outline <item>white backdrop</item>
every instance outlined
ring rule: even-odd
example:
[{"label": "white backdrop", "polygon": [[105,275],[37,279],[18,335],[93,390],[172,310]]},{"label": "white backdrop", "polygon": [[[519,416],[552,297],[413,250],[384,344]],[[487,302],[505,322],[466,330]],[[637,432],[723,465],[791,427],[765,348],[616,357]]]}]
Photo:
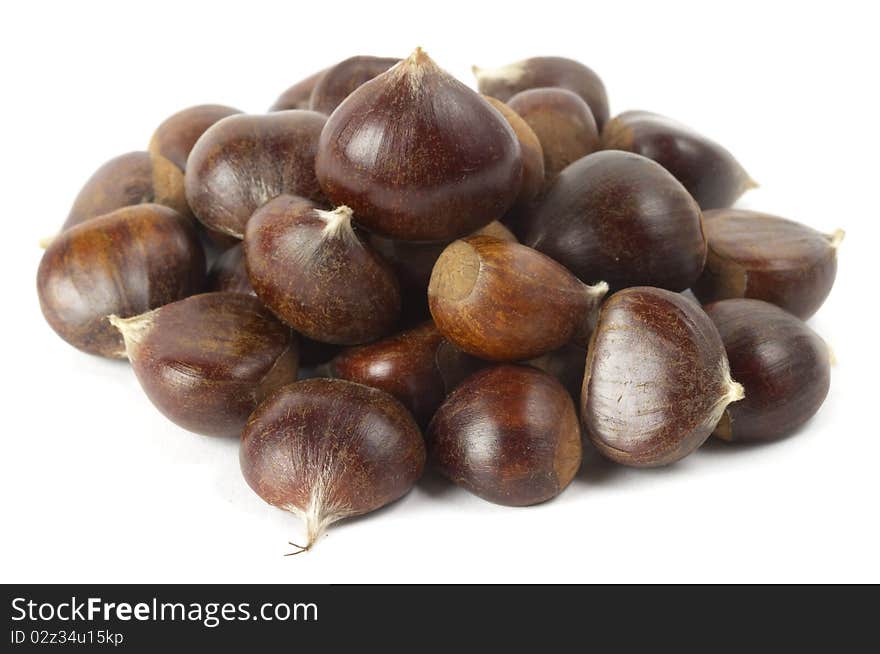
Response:
[{"label": "white backdrop", "polygon": [[[201,582],[880,581],[878,523],[880,444],[876,416],[877,354],[878,176],[877,17],[870,3],[713,3],[405,2],[248,3],[18,3],[0,8],[3,97],[2,171],[5,233],[3,334],[2,525],[0,581]],[[263,503],[240,479],[236,442],[194,436],[172,425],[146,400],[127,364],[88,357],[62,342],[41,319],[35,288],[39,238],[58,230],[79,187],[97,166],[117,153],[144,148],[155,126],[169,114],[189,105],[214,101],[254,112],[265,110],[285,87],[319,68],[354,54],[405,55],[421,44],[440,65],[471,84],[470,64],[501,65],[530,55],[557,54],[582,60],[604,77],[614,113],[637,107],[678,118],[727,145],[762,185],[740,204],[797,219],[824,231],[846,228],[835,290],[810,324],[832,344],[838,358],[827,403],[809,426],[788,440],[761,447],[707,446],[675,466],[649,471],[590,465],[555,502],[517,510],[488,504],[430,476],[402,501],[370,516],[334,526],[312,553],[290,559],[281,556],[302,533],[297,519]]]}]

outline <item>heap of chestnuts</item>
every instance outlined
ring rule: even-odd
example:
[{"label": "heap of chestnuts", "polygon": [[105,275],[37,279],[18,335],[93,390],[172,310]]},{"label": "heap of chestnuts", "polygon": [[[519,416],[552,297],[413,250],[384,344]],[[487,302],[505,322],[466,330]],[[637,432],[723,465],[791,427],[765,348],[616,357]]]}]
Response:
[{"label": "heap of chestnuts", "polygon": [[555,498],[571,483],[589,449],[618,464],[639,467],[669,465],[692,453],[711,437],[730,443],[780,440],[816,414],[829,391],[831,355],[827,344],[804,322],[818,310],[833,287],[842,230],[825,234],[785,218],[732,207],[755,183],[729,150],[679,122],[644,110],[611,115],[605,85],[593,70],[569,58],[536,57],[493,69],[474,67],[477,91],[457,80],[418,47],[408,58],[356,56],[320,71],[285,90],[267,113],[250,114],[215,103],[186,108],[161,122],[143,150],[113,157],[86,181],[56,236],[46,240],[36,284],[46,322],[68,343],[89,354],[127,359],[146,395],[165,416],[191,433],[239,438],[244,481],[266,502],[302,518],[305,534],[291,554],[308,551],[335,521],[373,511],[407,494],[427,465],[480,498],[502,505],[529,506]]}]

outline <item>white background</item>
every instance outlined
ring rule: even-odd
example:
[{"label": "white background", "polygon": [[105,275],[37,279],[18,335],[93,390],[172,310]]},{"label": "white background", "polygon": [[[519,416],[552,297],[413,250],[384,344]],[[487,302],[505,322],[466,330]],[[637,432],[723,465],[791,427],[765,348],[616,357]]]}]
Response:
[{"label": "white background", "polygon": [[[236,3],[4,3],[0,20],[3,93],[0,150],[5,251],[1,259],[4,296],[3,331],[0,580],[40,582],[303,582],[880,581],[878,518],[880,450],[877,410],[878,163],[877,17],[867,2],[791,3],[505,2],[248,2]],[[525,510],[493,506],[430,476],[405,499],[371,516],[334,526],[312,553],[288,559],[281,556],[302,533],[297,519],[263,503],[239,477],[236,442],[195,436],[172,425],[146,400],[127,365],[82,354],[60,340],[41,319],[35,288],[39,238],[57,231],[80,185],[100,163],[121,152],[144,148],[155,126],[170,113],[196,103],[217,102],[260,113],[288,84],[353,53],[404,56],[420,44],[443,66],[471,84],[469,65],[496,66],[535,54],[572,56],[594,68],[606,82],[614,113],[637,107],[674,116],[726,144],[762,185],[740,204],[798,219],[823,231],[846,228],[836,287],[811,324],[833,347],[838,359],[828,401],[810,425],[788,440],[761,447],[705,447],[675,466],[649,471],[590,465],[558,500]]]}]

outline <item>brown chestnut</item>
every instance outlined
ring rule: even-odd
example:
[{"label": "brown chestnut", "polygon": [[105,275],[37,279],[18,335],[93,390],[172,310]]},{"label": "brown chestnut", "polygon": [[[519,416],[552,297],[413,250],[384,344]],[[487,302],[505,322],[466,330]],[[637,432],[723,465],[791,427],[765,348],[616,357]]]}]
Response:
[{"label": "brown chestnut", "polygon": [[660,466],[675,462],[699,447],[712,433],[729,404],[743,398],[743,387],[732,379],[723,344],[715,326],[701,308],[680,294],[651,287],[634,287],[615,293],[603,305],[589,346],[581,402],[581,420],[589,439],[604,456],[618,463],[640,467]]},{"label": "brown chestnut", "polygon": [[704,272],[692,289],[703,304],[720,300],[743,297],[763,300],[776,305],[805,320],[816,312],[828,296],[835,280],[837,268],[837,249],[845,233],[841,230],[824,234],[802,224],[784,218],[748,210],[724,209],[704,212],[704,222],[708,245],[708,255]]},{"label": "brown chestnut", "polygon": [[595,72],[577,61],[560,57],[534,57],[494,69],[487,69],[474,66],[473,71],[477,79],[480,92],[506,102],[514,95],[524,90],[543,87],[558,87],[570,90],[578,95],[588,104],[600,131],[610,115],[608,101],[604,84]]},{"label": "brown chestnut", "polygon": [[590,108],[582,98],[573,92],[563,88],[536,88],[523,91],[511,97],[507,103],[532,129],[540,141],[544,158],[545,178],[551,180],[570,164],[587,155],[600,149],[600,138],[598,129]]},{"label": "brown chestnut", "polygon": [[518,224],[521,241],[555,259],[588,284],[603,279],[614,289],[637,285],[650,285],[678,291],[688,288],[701,274],[706,257],[706,242],[700,208],[681,183],[656,162],[639,155],[617,151],[606,151],[592,154],[573,163],[559,175],[539,202]]},{"label": "brown chestnut", "polygon": [[589,335],[597,306],[607,291],[607,284],[585,285],[558,263],[536,251],[522,245],[485,236],[474,236],[456,241],[446,248],[435,264],[428,289],[429,306],[435,323],[442,334],[459,348],[477,357],[495,361],[513,361],[537,357],[574,340],[585,342]]},{"label": "brown chestnut", "polygon": [[319,135],[327,117],[315,112],[294,110],[261,115],[232,115],[214,124],[199,138],[188,159],[185,183],[188,202],[197,218],[209,228],[242,239],[246,224],[254,211],[273,198],[283,194],[293,194],[320,201],[322,197],[314,172],[314,163]]},{"label": "brown chestnut", "polygon": [[316,163],[317,176],[325,193],[335,204],[351,206],[363,227],[389,238],[419,241],[448,241],[467,234],[503,216],[518,196],[522,170],[520,147],[514,131],[503,117],[477,94],[437,66],[420,48],[407,59],[355,90],[333,113],[321,134]]},{"label": "brown chestnut", "polygon": [[341,62],[330,68],[317,80],[310,96],[309,109],[322,113],[329,116],[353,91],[366,82],[385,72],[401,60],[394,58],[367,56],[355,56]]},{"label": "brown chestnut", "polygon": [[256,409],[243,431],[240,447],[241,470],[248,485],[269,504],[293,513],[306,523],[306,540],[291,555],[309,550],[331,523],[373,511],[405,495],[422,475],[425,461],[425,448],[422,436],[412,417],[396,399],[380,390],[342,380],[311,379],[290,384],[278,390]]},{"label": "brown chestnut", "polygon": [[220,120],[231,115],[240,114],[239,110],[227,106],[211,104],[188,107],[174,114],[161,123],[152,136],[148,148],[149,152],[159,155],[175,164],[181,171],[185,171],[188,157],[196,142],[207,129]]},{"label": "brown chestnut", "polygon": [[615,117],[605,125],[602,133],[603,149],[623,150],[636,153],[658,162],[679,180],[704,210],[731,206],[745,191],[758,186],[731,153],[719,144],[678,122],[661,115],[644,111],[627,111]]},{"label": "brown chestnut", "polygon": [[774,305],[759,300],[745,299],[730,299],[708,305],[704,309],[719,331],[726,350],[732,374],[745,388],[745,399],[728,406],[714,432],[715,436],[727,441],[768,441],[787,435],[802,425],[816,413],[826,398],[830,384],[831,354],[825,342],[801,320]]},{"label": "brown chestnut", "polygon": [[228,249],[216,258],[208,272],[206,284],[206,290],[220,292],[233,292],[256,295],[250,283],[245,266],[242,241]]},{"label": "brown chestnut", "polygon": [[131,318],[109,317],[110,321],[124,337],[126,354],[145,393],[157,408],[172,421],[190,431],[213,436],[238,436],[256,406],[277,388],[296,380],[297,372],[297,343],[289,327],[282,324],[253,296],[237,293],[207,293],[187,298]]},{"label": "brown chestnut", "polygon": [[329,69],[322,69],[288,88],[278,97],[268,111],[272,112],[297,109],[300,110],[305,110],[309,109],[311,95],[315,86],[321,78]]},{"label": "brown chestnut", "polygon": [[430,461],[444,476],[478,496],[491,502],[512,506],[532,505],[551,499],[563,491],[573,479],[581,464],[582,448],[578,419],[572,399],[555,378],[534,368],[512,365],[497,365],[480,371],[471,376],[452,392],[436,413],[426,435]]},{"label": "brown chestnut", "polygon": [[312,202],[292,196],[279,196],[258,210],[248,223],[244,243],[244,251],[248,277],[258,297],[282,320],[310,338],[331,344],[354,345],[378,339],[391,331],[400,314],[400,289],[392,268],[352,227],[352,211],[344,206],[332,211],[323,211]]},{"label": "brown chestnut", "polygon": [[41,308],[48,323],[67,342],[83,351],[108,357],[125,357],[123,337],[106,319],[110,314],[130,317],[199,292],[205,278],[205,257],[192,220],[167,207],[155,204],[141,204],[123,208],[72,227],[55,238],[44,252],[38,271],[37,284]]},{"label": "brown chestnut", "polygon": [[573,343],[568,343],[557,349],[525,362],[555,377],[576,401],[579,401],[583,383],[585,362],[587,354],[587,350],[585,346]]}]

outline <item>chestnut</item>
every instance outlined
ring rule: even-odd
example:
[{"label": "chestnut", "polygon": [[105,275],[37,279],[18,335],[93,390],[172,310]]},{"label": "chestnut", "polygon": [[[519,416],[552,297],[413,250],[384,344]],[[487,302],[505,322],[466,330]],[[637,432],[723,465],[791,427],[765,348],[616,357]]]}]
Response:
[{"label": "chestnut", "polygon": [[291,555],[309,550],[331,523],[373,511],[405,495],[422,475],[425,461],[425,448],[422,436],[412,417],[398,401],[383,391],[343,380],[311,379],[290,384],[276,391],[255,410],[244,429],[240,445],[241,470],[248,485],[269,504],[293,513],[306,523],[306,540]]},{"label": "chestnut", "polygon": [[206,104],[189,107],[174,114],[161,123],[152,136],[149,145],[149,152],[161,156],[175,164],[181,171],[185,171],[188,157],[196,142],[207,129],[220,120],[231,115],[240,114],[239,110],[227,106],[212,104]]},{"label": "chestnut", "polygon": [[321,78],[329,69],[322,69],[288,88],[278,97],[269,110],[271,112],[290,110],[308,110],[310,103],[310,97],[315,86]]},{"label": "chestnut", "polygon": [[644,111],[627,111],[615,117],[605,125],[602,134],[603,148],[633,152],[649,158],[659,163],[681,182],[703,210],[728,207],[734,203],[743,193],[757,185],[731,153],[719,144],[686,126],[662,115]]},{"label": "chestnut", "polygon": [[557,87],[569,90],[580,96],[589,106],[600,131],[609,117],[608,101],[604,84],[595,72],[577,61],[560,57],[534,57],[494,69],[481,68],[474,66],[473,71],[477,79],[480,92],[506,102],[517,93],[529,89],[545,87]]},{"label": "chestnut", "polygon": [[321,134],[316,161],[317,177],[324,192],[334,204],[350,206],[363,227],[384,237],[416,241],[449,241],[467,234],[504,215],[518,196],[522,170],[521,152],[516,135],[506,120],[477,94],[437,66],[420,48],[408,58],[377,77],[361,85],[333,112]]},{"label": "chestnut", "polygon": [[722,209],[704,212],[704,222],[708,245],[708,255],[704,272],[692,289],[702,303],[734,298],[753,298],[772,303],[805,320],[816,312],[830,293],[837,272],[837,249],[844,236],[842,229],[826,235],[802,224],[780,217],[748,210]]},{"label": "chestnut", "polygon": [[244,255],[242,241],[223,252],[215,259],[208,272],[206,284],[206,290],[220,292],[225,291],[256,295],[248,278],[244,260]]},{"label": "chestnut", "polygon": [[536,358],[524,362],[549,374],[557,379],[575,400],[579,400],[583,383],[585,362],[587,354],[587,350],[585,346],[573,343],[567,343],[561,347]]},{"label": "chestnut", "polygon": [[142,204],[122,208],[70,228],[56,237],[44,252],[38,271],[37,285],[41,309],[49,325],[67,342],[83,351],[108,357],[125,357],[123,338],[107,319],[110,314],[130,317],[199,292],[204,282],[205,272],[204,253],[192,220],[167,207],[155,204]]},{"label": "chestnut", "polygon": [[426,434],[430,461],[444,476],[485,500],[509,506],[526,506],[546,501],[560,494],[573,479],[581,464],[582,448],[578,419],[572,399],[558,381],[548,374],[533,368],[508,364],[493,366],[475,373],[454,390],[436,412]]},{"label": "chestnut", "polygon": [[435,323],[442,334],[459,348],[477,357],[495,361],[513,361],[537,357],[574,340],[587,341],[597,306],[607,291],[607,284],[585,285],[558,263],[536,251],[522,245],[485,236],[473,236],[454,242],[446,248],[435,264],[428,288],[429,307]]},{"label": "chestnut", "polygon": [[545,178],[551,180],[570,164],[587,155],[600,149],[600,138],[598,129],[590,108],[582,98],[573,92],[562,88],[536,88],[523,91],[511,97],[507,103],[532,129],[540,141],[544,158]]},{"label": "chestnut", "polygon": [[243,237],[246,223],[254,211],[273,198],[283,194],[300,195],[320,202],[322,198],[314,172],[314,162],[319,135],[327,117],[315,112],[293,110],[262,115],[233,115],[219,121],[205,131],[195,144],[188,159],[185,183],[187,200],[197,218],[209,228],[239,238]]},{"label": "chestnut", "polygon": [[157,408],[172,421],[190,431],[212,436],[238,436],[256,406],[277,388],[296,380],[297,372],[297,343],[289,327],[282,324],[253,296],[237,293],[221,292],[196,295],[130,318],[108,317],[124,338],[126,354],[145,393]]},{"label": "chestnut", "polygon": [[618,463],[639,467],[661,466],[675,462],[699,447],[712,433],[729,404],[743,398],[743,387],[732,379],[723,343],[713,323],[701,308],[680,294],[652,287],[633,287],[615,293],[603,304],[589,345],[581,401],[581,421],[589,439],[604,456]]},{"label": "chestnut", "polygon": [[311,93],[308,108],[329,116],[352,92],[364,83],[385,72],[401,60],[394,58],[367,56],[354,56],[331,67],[317,80]]},{"label": "chestnut", "polygon": [[244,243],[244,251],[249,280],[258,297],[282,320],[310,338],[331,344],[354,345],[378,339],[390,332],[398,319],[401,303],[399,285],[392,268],[352,227],[352,211],[344,205],[331,212],[322,210],[314,203],[294,196],[279,196],[256,211],[248,223]]},{"label": "chestnut", "polygon": [[707,249],[700,208],[681,183],[656,162],[639,155],[617,151],[604,151],[589,155],[568,166],[555,180],[540,201],[518,223],[518,235],[523,243],[555,259],[588,284],[604,279],[613,290],[636,285],[649,285],[677,291],[684,290],[697,280],[703,270]]},{"label": "chestnut", "polygon": [[768,441],[790,434],[813,416],[825,401],[830,385],[831,355],[828,346],[812,329],[799,319],[775,305],[752,299],[728,299],[708,305],[704,309],[719,331],[726,350],[732,374],[745,388],[745,399],[728,406],[714,432],[715,436],[727,441]]}]

